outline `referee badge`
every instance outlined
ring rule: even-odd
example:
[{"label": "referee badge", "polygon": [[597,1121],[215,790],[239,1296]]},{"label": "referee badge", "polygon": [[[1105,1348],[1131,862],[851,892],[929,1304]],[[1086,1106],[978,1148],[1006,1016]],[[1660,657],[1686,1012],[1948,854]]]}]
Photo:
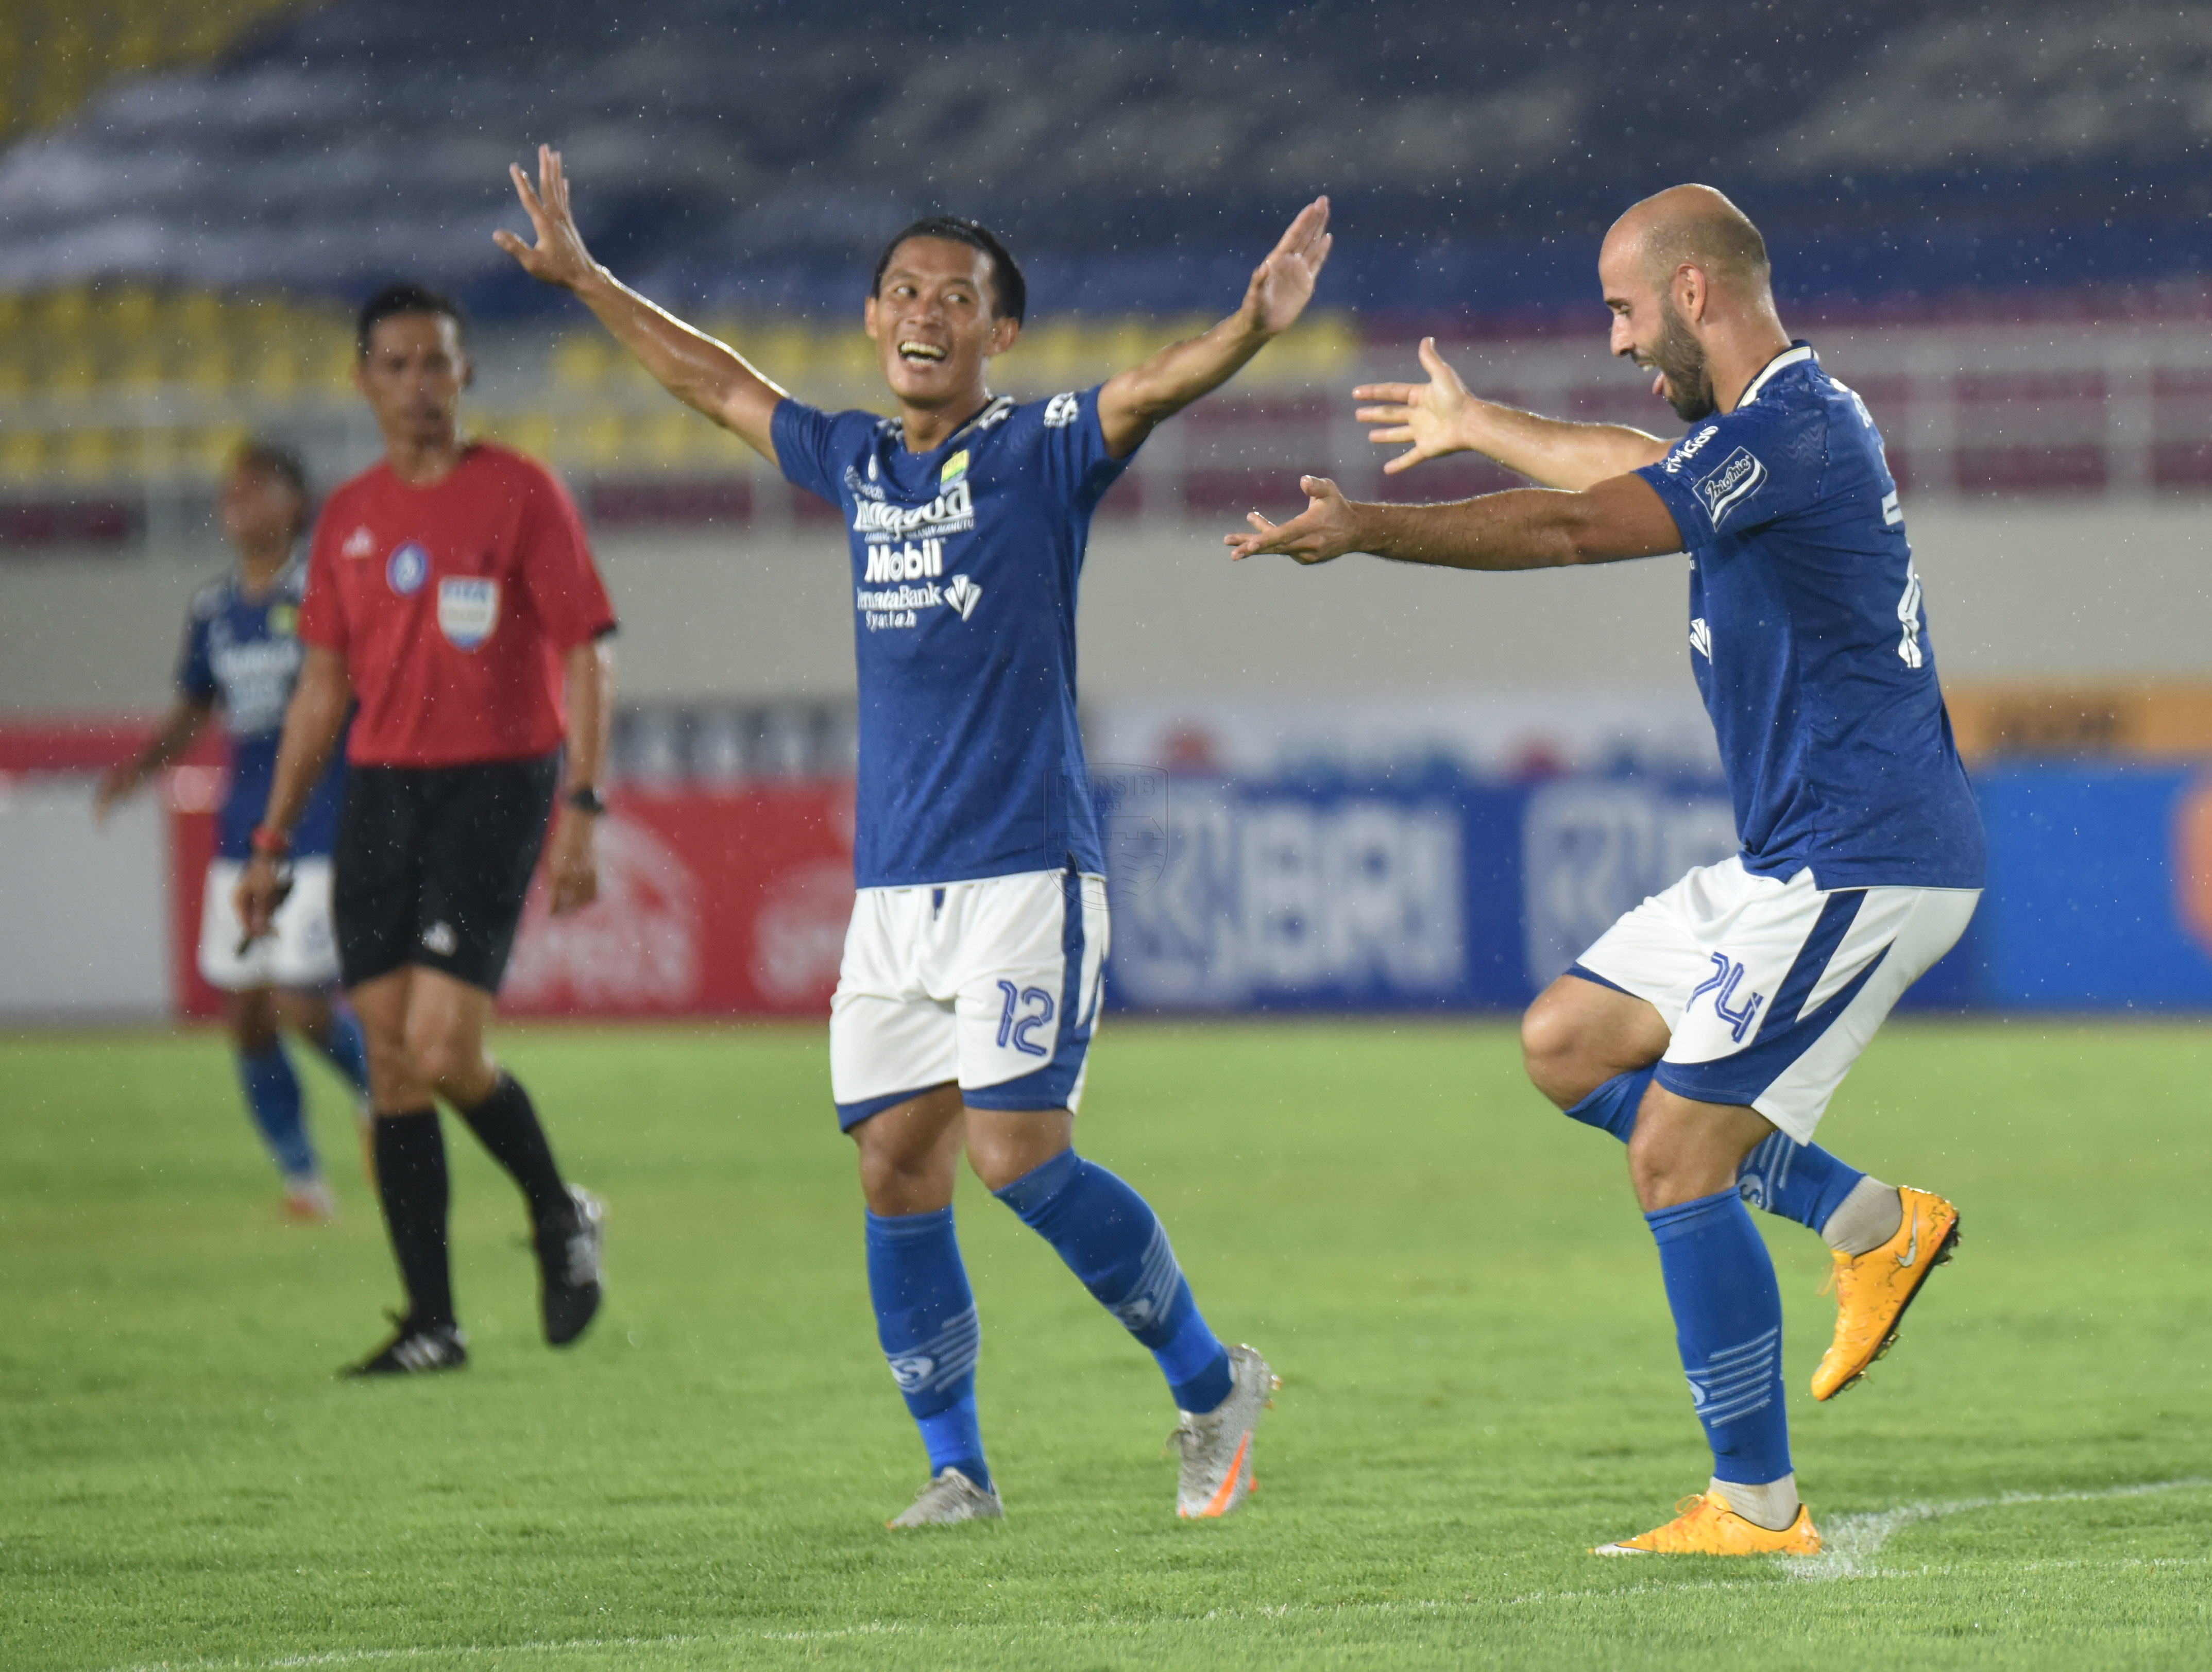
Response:
[{"label": "referee badge", "polygon": [[410,596],[420,589],[428,577],[429,568],[428,554],[419,542],[407,541],[394,549],[388,558],[386,570],[387,583],[393,593],[403,597]]},{"label": "referee badge", "polygon": [[439,628],[449,642],[463,651],[472,651],[490,637],[498,619],[499,582],[491,579],[451,577],[441,580],[437,598],[437,618]]}]

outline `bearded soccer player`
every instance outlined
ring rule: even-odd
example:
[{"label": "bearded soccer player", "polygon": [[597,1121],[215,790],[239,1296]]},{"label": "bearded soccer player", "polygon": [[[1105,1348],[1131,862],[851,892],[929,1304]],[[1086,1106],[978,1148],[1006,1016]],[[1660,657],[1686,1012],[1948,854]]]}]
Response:
[{"label": "bearded soccer player", "polygon": [[1813,1379],[1816,1399],[1850,1385],[1894,1337],[1902,1312],[1957,1239],[1958,1213],[1942,1198],[1863,1176],[1812,1141],[1832,1094],[1898,999],[1963,933],[1984,883],[1984,840],[1940,693],[1899,497],[1870,413],[1778,322],[1763,240],[1720,192],[1690,185],[1638,204],[1607,234],[1598,264],[1616,353],[1633,358],[1691,429],[1674,445],[1628,428],[1555,422],[1476,399],[1426,343],[1429,383],[1362,388],[1376,441],[1412,443],[1390,470],[1456,451],[1475,450],[1556,491],[1512,490],[1447,505],[1349,503],[1327,479],[1305,477],[1310,508],[1291,521],[1227,538],[1237,557],[1278,551],[1313,564],[1355,550],[1405,562],[1507,571],[1690,552],[1692,667],[1717,732],[1742,848],[1737,857],[1698,870],[1621,918],[1530,1006],[1522,1036],[1530,1078],[1563,1110],[1627,1142],[1631,1176],[1656,1241],[1684,1365],[1714,1456],[1711,1482],[1676,1520],[1599,1553],[1811,1553],[1820,1538],[1797,1494],[1784,1414],[1779,1291],[1746,1200],[1812,1225],[1832,1245],[1840,1307],[1834,1341]]},{"label": "bearded soccer player", "polygon": [[981,1437],[974,1387],[981,1328],[951,1218],[955,1170],[963,1147],[982,1182],[1054,1248],[1089,1290],[1157,1358],[1181,1414],[1179,1515],[1212,1517],[1235,1511],[1251,1487],[1251,1438],[1274,1380],[1261,1354],[1219,1342],[1201,1316],[1158,1217],[1132,1187],[1071,1146],[1098,1007],[1107,932],[1103,859],[1076,720],[1074,622],[1079,576],[1092,511],[1154,425],[1225,381],[1304,310],[1329,248],[1325,199],[1306,208],[1253,276],[1238,311],[1205,335],[1170,347],[1097,388],[1024,404],[988,392],[990,360],[1015,346],[1026,306],[1023,275],[1000,240],[975,222],[946,217],[918,222],[891,240],[878,263],[863,315],[900,416],[823,412],[790,398],[735,353],[625,289],[587,253],[573,218],[558,155],[541,148],[538,186],[512,170],[538,241],[497,234],[528,272],[574,292],[664,386],[842,511],[849,526],[860,702],[855,907],[830,1022],[832,1090],[841,1126],[856,1141],[866,1207],[866,1262],[880,1343],[925,1443],[933,1476],[897,1529],[1002,1515]]},{"label": "bearded soccer player", "polygon": [[[368,1036],[379,1192],[409,1304],[390,1341],[353,1369],[356,1375],[419,1374],[465,1365],[467,1350],[453,1299],[447,1244],[448,1170],[435,1100],[453,1107],[523,1190],[539,1268],[544,1334],[556,1347],[576,1340],[599,1306],[602,1204],[562,1178],[528,1093],[487,1054],[483,1036],[542,848],[556,914],[586,905],[597,893],[594,828],[611,698],[612,612],[572,502],[542,465],[459,433],[459,403],[471,375],[458,308],[434,290],[398,283],[372,296],[358,317],[356,382],[381,429],[386,459],[332,492],[318,523],[297,630],[307,654],[285,720],[268,805],[236,897],[248,933],[264,934],[288,891],[295,827],[356,699],[333,859],[333,903],[342,976]],[[566,792],[546,840],[565,759]]]}]

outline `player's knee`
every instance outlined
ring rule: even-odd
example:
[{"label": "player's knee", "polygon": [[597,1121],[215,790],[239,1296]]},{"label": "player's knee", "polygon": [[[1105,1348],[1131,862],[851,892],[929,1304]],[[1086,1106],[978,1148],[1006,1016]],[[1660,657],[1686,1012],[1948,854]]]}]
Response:
[{"label": "player's knee", "polygon": [[1570,1007],[1548,991],[1533,1003],[1522,1018],[1521,1039],[1525,1071],[1538,1090],[1565,1109],[1580,1099],[1591,1088],[1582,1083],[1589,1077],[1585,1057],[1585,1031]]}]

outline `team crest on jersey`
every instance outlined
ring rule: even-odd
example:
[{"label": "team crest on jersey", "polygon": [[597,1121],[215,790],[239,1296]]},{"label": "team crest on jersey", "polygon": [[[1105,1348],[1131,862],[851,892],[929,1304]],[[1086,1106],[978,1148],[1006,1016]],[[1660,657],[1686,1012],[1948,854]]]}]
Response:
[{"label": "team crest on jersey", "polygon": [[940,471],[940,486],[948,488],[965,477],[969,470],[970,457],[969,451],[963,448],[946,459]]},{"label": "team crest on jersey", "polygon": [[373,532],[366,525],[357,526],[340,548],[342,556],[350,559],[360,559],[373,555],[375,541]]},{"label": "team crest on jersey", "polygon": [[393,593],[403,597],[410,596],[421,589],[428,577],[429,568],[428,553],[419,542],[409,541],[392,550],[387,562],[386,574],[387,582]]},{"label": "team crest on jersey", "polygon": [[461,650],[471,652],[489,638],[497,623],[500,593],[499,581],[489,578],[449,577],[441,581],[437,598],[438,626],[447,641]]},{"label": "team crest on jersey", "polygon": [[983,590],[964,573],[954,576],[951,581],[945,589],[945,601],[957,610],[963,621],[970,617]]},{"label": "team crest on jersey", "polygon": [[1758,491],[1768,475],[1763,464],[1745,448],[1740,447],[1730,453],[1716,470],[1694,482],[1693,487],[1717,530],[1736,507]]},{"label": "team crest on jersey", "polygon": [[270,606],[266,614],[267,629],[270,635],[276,637],[290,637],[295,634],[299,611],[296,606],[288,602],[281,602]]}]

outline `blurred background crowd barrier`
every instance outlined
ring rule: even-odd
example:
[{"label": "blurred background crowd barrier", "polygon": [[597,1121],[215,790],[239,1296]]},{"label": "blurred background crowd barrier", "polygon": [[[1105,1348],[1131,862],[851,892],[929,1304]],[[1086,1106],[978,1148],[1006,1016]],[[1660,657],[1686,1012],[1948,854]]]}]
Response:
[{"label": "blurred background crowd barrier", "polygon": [[995,381],[1024,398],[1085,386],[1223,313],[1297,204],[1328,190],[1340,240],[1313,313],[1226,390],[1161,429],[1100,508],[1080,627],[1086,728],[1114,858],[1115,1002],[1134,1008],[1511,1008],[1625,905],[1733,842],[1686,658],[1681,560],[1518,578],[1223,563],[1218,536],[1248,508],[1294,509],[1298,472],[1328,472],[1355,494],[1437,499],[1506,485],[1503,472],[1458,459],[1385,480],[1347,395],[1354,382],[1415,376],[1414,344],[1431,333],[1480,392],[1541,411],[1674,430],[1643,375],[1607,358],[1593,261],[1604,226],[1636,196],[1686,178],[1730,191],[1768,234],[1784,315],[1874,411],[1899,480],[1953,716],[1990,824],[1996,864],[1983,915],[1918,998],[1951,1006],[2173,1009],[2212,1003],[2212,649],[2211,15],[2152,7],[1887,0],[1838,7],[1364,5],[1132,4],[1105,19],[985,0],[951,16],[874,0],[818,20],[758,0],[521,8],[509,0],[23,0],[0,15],[0,1017],[204,1014],[190,956],[221,754],[212,745],[94,834],[91,775],[134,748],[164,702],[185,599],[228,560],[210,522],[216,475],[249,434],[299,446],[325,488],[375,458],[378,439],[350,386],[349,310],[378,282],[412,275],[454,289],[472,313],[472,427],[551,460],[580,502],[624,618],[606,905],[556,924],[534,907],[503,1004],[518,1013],[820,1014],[850,900],[851,602],[836,517],[656,390],[566,300],[519,277],[489,234],[520,222],[503,171],[544,138],[562,145],[596,252],[819,404],[878,406],[881,384],[857,314],[880,240],[919,211],[973,212],[1003,229],[1029,270],[1032,319]]}]

